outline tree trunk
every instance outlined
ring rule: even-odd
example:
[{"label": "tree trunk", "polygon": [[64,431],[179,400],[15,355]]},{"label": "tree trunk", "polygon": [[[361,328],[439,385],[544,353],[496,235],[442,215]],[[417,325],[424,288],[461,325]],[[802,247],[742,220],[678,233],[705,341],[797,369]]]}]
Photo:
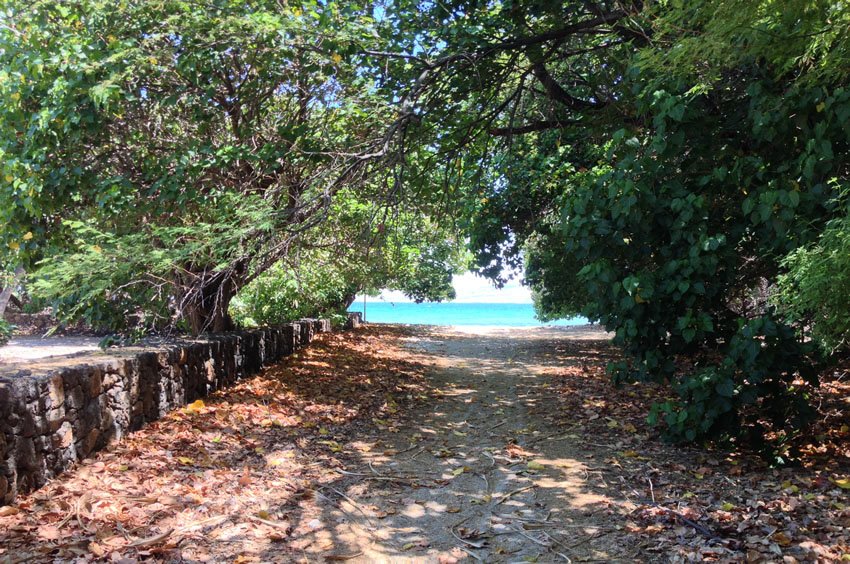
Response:
[{"label": "tree trunk", "polygon": [[354,302],[356,298],[357,288],[350,290],[350,292],[346,294],[345,298],[342,304],[341,304],[346,311]]},{"label": "tree trunk", "polygon": [[26,272],[23,266],[18,266],[14,272],[9,282],[0,293],[0,319],[2,319],[5,314],[6,309],[12,297],[18,283]]},{"label": "tree trunk", "polygon": [[228,312],[229,304],[236,292],[236,285],[231,276],[220,276],[208,281],[198,291],[195,298],[184,307],[184,314],[194,335],[206,332],[221,332],[233,330],[235,326]]}]

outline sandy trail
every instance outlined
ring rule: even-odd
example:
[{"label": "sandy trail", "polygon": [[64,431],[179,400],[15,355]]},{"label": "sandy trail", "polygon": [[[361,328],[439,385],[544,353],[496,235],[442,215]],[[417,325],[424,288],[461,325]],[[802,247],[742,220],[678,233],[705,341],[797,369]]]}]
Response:
[{"label": "sandy trail", "polygon": [[[846,490],[833,481],[849,475],[843,441],[831,443],[834,451],[805,468],[772,469],[753,456],[662,444],[643,419],[649,404],[668,393],[663,387],[611,387],[603,366],[620,355],[601,332],[587,327],[549,329],[439,328],[369,325],[357,331],[323,334],[308,347],[255,375],[149,424],[0,511],[0,564],[113,561],[134,562],[492,562],[776,561],[780,555],[791,561],[838,561],[848,553]],[[838,428],[848,395],[846,385],[834,385],[822,397],[830,411],[833,437],[845,437],[846,429]]]},{"label": "sandy trail", "polygon": [[597,469],[603,463],[604,453],[596,453],[590,437],[582,437],[552,423],[559,418],[549,382],[565,362],[584,362],[606,336],[596,329],[582,327],[551,329],[419,328],[405,340],[405,347],[422,362],[432,365],[429,377],[437,399],[420,409],[396,434],[380,438],[388,448],[348,465],[344,491],[339,483],[333,495],[341,504],[320,518],[339,557],[349,556],[356,562],[449,562],[467,558],[486,562],[551,561],[610,561],[634,559],[635,549],[622,529],[622,515],[632,508],[625,500],[611,497],[611,489]]},{"label": "sandy trail", "polygon": [[633,561],[639,554],[639,538],[626,530],[635,486],[611,469],[613,449],[583,432],[586,413],[564,414],[557,392],[569,371],[604,363],[611,351],[602,332],[592,328],[521,329],[370,326],[353,333],[324,335],[308,348],[255,376],[209,396],[201,407],[174,411],[78,466],[0,514],[0,563],[104,560],[176,562],[542,562]]}]

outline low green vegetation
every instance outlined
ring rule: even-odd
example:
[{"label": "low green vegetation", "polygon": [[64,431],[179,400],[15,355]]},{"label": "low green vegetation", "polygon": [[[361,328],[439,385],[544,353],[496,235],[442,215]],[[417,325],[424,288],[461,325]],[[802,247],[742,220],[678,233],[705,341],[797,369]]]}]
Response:
[{"label": "low green vegetation", "polygon": [[8,343],[14,331],[15,327],[10,323],[5,320],[0,320],[0,346]]},{"label": "low green vegetation", "polygon": [[818,235],[816,240],[789,253],[782,261],[782,273],[778,278],[774,299],[778,310],[792,323],[798,323],[810,327],[813,338],[821,345],[826,353],[844,354],[850,345],[850,294],[842,290],[850,287],[850,216],[839,215],[826,224],[825,229]]}]

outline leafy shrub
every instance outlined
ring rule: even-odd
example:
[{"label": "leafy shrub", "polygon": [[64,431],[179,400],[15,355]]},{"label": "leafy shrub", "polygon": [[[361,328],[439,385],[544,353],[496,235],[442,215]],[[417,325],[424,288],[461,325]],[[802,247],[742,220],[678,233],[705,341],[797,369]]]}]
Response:
[{"label": "leafy shrub", "polygon": [[776,458],[775,446],[785,443],[809,422],[813,414],[808,402],[808,391],[818,383],[815,367],[811,360],[813,344],[800,339],[792,327],[778,323],[766,315],[744,323],[731,339],[726,355],[719,364],[708,366],[682,376],[675,387],[679,398],[655,405],[649,417],[651,423],[664,423],[667,439],[693,441],[711,438],[725,440],[739,437],[771,457]]},{"label": "leafy shrub", "polygon": [[231,304],[230,312],[236,322],[244,326],[272,325],[307,317],[328,317],[335,314],[341,315],[353,299],[356,291],[356,286],[347,281],[344,270],[318,260],[310,261],[301,261],[297,270],[282,263],[276,265],[241,290]]},{"label": "leafy shrub", "polygon": [[[757,444],[769,438],[778,443],[805,426],[808,412],[797,378],[810,384],[815,349],[794,332],[803,325],[769,309],[768,296],[781,271],[781,258],[812,243],[836,212],[835,195],[847,187],[848,153],[847,118],[850,114],[850,90],[838,85],[828,88],[766,78],[761,69],[746,66],[710,85],[710,93],[689,83],[640,69],[627,77],[643,127],[618,129],[602,143],[573,138],[571,146],[539,142],[537,148],[563,158],[538,169],[511,161],[507,187],[496,185],[488,196],[489,216],[509,217],[527,257],[527,274],[543,317],[557,317],[577,311],[613,332],[627,359],[609,366],[616,381],[668,381],[678,388],[678,399],[657,407],[653,420],[665,425],[667,436],[681,440],[701,440],[713,437]],[[500,249],[491,225],[481,218],[478,261],[484,268],[492,262],[491,249]],[[516,193],[539,194],[549,184],[558,184],[518,211],[525,202]],[[683,372],[676,360],[685,357],[695,361],[697,369]],[[842,267],[826,264],[820,269],[825,282],[830,268]],[[825,302],[823,307],[842,307],[837,302]],[[834,288],[844,288],[839,274]]]},{"label": "leafy shrub", "polygon": [[3,319],[0,319],[0,345],[6,344],[10,339],[15,329],[15,326]]},{"label": "leafy shrub", "polygon": [[788,319],[804,325],[810,325],[814,336],[828,352],[847,348],[850,343],[850,294],[847,290],[850,286],[850,217],[842,217],[831,221],[816,242],[793,251],[781,263],[786,272],[779,276],[774,300]]}]

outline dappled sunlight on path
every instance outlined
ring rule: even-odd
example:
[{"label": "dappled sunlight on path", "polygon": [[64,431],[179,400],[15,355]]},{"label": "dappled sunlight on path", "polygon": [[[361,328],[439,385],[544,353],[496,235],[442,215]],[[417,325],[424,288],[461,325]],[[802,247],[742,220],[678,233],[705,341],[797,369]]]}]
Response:
[{"label": "dappled sunlight on path", "polygon": [[[567,357],[593,344],[576,342],[567,347],[549,339],[565,337],[563,333],[535,335],[533,330],[521,330],[519,340],[510,333],[475,335],[464,332],[419,329],[418,334],[404,339],[406,347],[422,361],[432,363],[429,380],[435,400],[393,438],[390,453],[363,457],[363,477],[374,482],[370,487],[358,483],[346,494],[363,505],[390,508],[375,532],[355,522],[348,522],[336,529],[340,538],[361,539],[357,545],[361,561],[449,561],[462,557],[491,561],[613,560],[630,557],[629,543],[617,540],[621,515],[633,508],[621,498],[593,485],[602,478],[595,473],[593,449],[583,448],[581,437],[560,432],[552,423],[556,414],[549,382],[540,376],[568,361]],[[420,487],[392,481],[392,477],[415,481]]]},{"label": "dappled sunlight on path", "polygon": [[599,472],[600,457],[584,438],[561,427],[550,373],[567,365],[603,361],[602,333],[556,334],[526,330],[483,335],[423,328],[372,327],[354,334],[324,336],[308,349],[253,378],[156,422],[27,498],[1,516],[1,557],[11,561],[107,558],[171,561],[350,561],[354,562],[571,561],[632,559],[635,548],[620,524],[632,507]]},{"label": "dappled sunlight on path", "polygon": [[524,330],[484,335],[420,328],[402,341],[416,362],[429,365],[428,382],[433,400],[410,414],[410,422],[395,433],[377,435],[387,448],[361,452],[357,460],[346,455],[346,487],[335,492],[341,504],[324,515],[335,541],[343,545],[354,562],[449,562],[466,558],[485,561],[554,560],[566,561],[611,560],[630,557],[629,543],[621,538],[622,515],[633,509],[599,475],[593,448],[582,447],[580,436],[558,431],[555,399],[545,374],[587,352],[598,356],[597,342],[584,340],[605,335],[585,332],[572,344],[563,344],[563,331]]}]

